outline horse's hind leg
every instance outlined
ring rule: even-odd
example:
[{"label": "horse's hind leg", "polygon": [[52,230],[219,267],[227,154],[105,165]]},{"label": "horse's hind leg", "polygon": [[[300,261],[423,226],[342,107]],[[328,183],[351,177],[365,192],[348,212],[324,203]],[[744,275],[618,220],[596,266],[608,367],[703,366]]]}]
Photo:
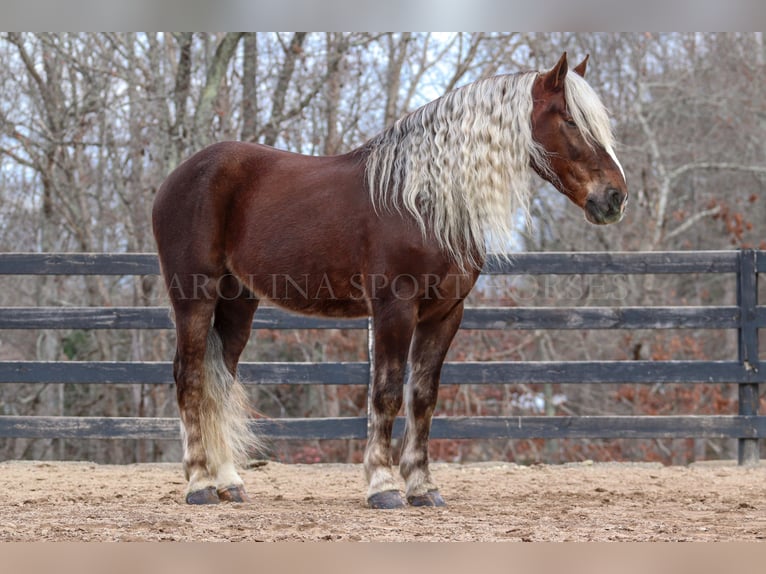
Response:
[{"label": "horse's hind leg", "polygon": [[391,439],[394,421],[403,401],[403,386],[407,357],[415,322],[415,311],[406,306],[390,305],[374,313],[373,326],[374,343],[373,348],[374,365],[373,382],[371,393],[370,430],[364,457],[364,466],[368,484],[367,502],[370,507],[387,509],[404,507],[404,503],[402,499],[391,469],[392,462]]},{"label": "horse's hind leg", "polygon": [[[246,398],[243,389],[235,377],[237,361],[247,339],[257,300],[238,304],[219,297],[226,288],[226,280],[210,280],[190,298],[175,298],[171,295],[176,317],[177,347],[174,369],[184,442],[184,469],[189,482],[186,501],[191,504],[213,504],[222,499],[238,501],[245,499],[242,481],[236,471],[236,462],[242,462],[248,447],[256,441],[249,431],[246,414]],[[247,319],[246,333],[242,325],[245,315]],[[230,320],[236,315],[237,323]]]},{"label": "horse's hind leg", "polygon": [[183,466],[188,483],[186,501],[191,504],[213,504],[219,501],[214,474],[210,472],[205,435],[209,434],[210,420],[206,398],[207,374],[206,362],[207,356],[208,338],[215,306],[215,299],[208,297],[199,298],[195,296],[188,299],[173,300],[177,339],[177,347],[174,363],[174,377],[176,384],[177,399],[180,415],[184,451]]},{"label": "horse's hind leg", "polygon": [[414,506],[444,506],[444,501],[432,480],[429,468],[428,443],[432,416],[437,400],[442,365],[450,345],[459,327],[462,318],[463,306],[462,301],[440,320],[433,320],[418,324],[415,330],[410,359],[410,377],[408,392],[406,427],[400,462],[400,471],[406,482],[406,495],[408,503]]},{"label": "horse's hind leg", "polygon": [[237,367],[239,358],[245,347],[250,336],[253,317],[259,303],[258,299],[248,291],[233,276],[224,276],[219,287],[220,298],[215,310],[214,331],[221,343],[221,354],[216,358],[218,387],[220,391],[220,425],[225,436],[223,453],[217,465],[216,486],[220,500],[235,502],[244,502],[248,500],[242,480],[237,471],[237,466],[243,464],[250,449],[256,449],[260,446],[257,439],[249,430],[248,418],[249,403],[244,388],[237,378]]}]

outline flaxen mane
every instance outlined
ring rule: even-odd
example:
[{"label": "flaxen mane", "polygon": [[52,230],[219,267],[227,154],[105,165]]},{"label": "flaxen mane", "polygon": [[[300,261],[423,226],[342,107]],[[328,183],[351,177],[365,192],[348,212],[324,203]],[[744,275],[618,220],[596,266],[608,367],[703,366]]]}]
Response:
[{"label": "flaxen mane", "polygon": [[[405,210],[411,214],[425,234],[430,230],[443,249],[463,268],[474,266],[490,251],[507,252],[518,216],[529,219],[531,163],[546,171],[547,161],[544,150],[533,140],[530,119],[533,106],[531,94],[537,72],[526,72],[483,79],[450,92],[397,121],[394,125],[368,142],[367,179],[373,202],[377,209]],[[567,102],[574,120],[587,139],[604,147],[617,162],[613,150],[614,141],[607,112],[592,88],[578,74],[568,74],[566,86]]]}]

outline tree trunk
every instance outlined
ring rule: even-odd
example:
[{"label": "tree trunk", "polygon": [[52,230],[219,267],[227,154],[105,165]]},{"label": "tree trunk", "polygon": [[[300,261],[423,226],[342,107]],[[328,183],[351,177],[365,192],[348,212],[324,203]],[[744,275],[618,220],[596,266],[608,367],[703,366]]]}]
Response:
[{"label": "tree trunk", "polygon": [[288,89],[295,70],[296,61],[303,51],[303,46],[307,33],[303,32],[296,32],[293,35],[289,45],[285,47],[282,67],[272,97],[272,108],[270,117],[267,124],[263,130],[263,143],[272,146],[276,144],[278,136],[278,130],[280,125],[284,119],[285,105]]},{"label": "tree trunk", "polygon": [[215,111],[214,106],[217,99],[229,64],[236,51],[238,44],[244,33],[226,33],[218,45],[212,60],[208,66],[205,84],[201,92],[194,114],[193,122],[194,130],[192,140],[196,147],[204,147],[212,142],[210,125]]},{"label": "tree trunk", "polygon": [[244,141],[255,141],[258,129],[257,117],[258,113],[257,86],[256,88],[258,61],[258,39],[256,31],[244,34],[243,47],[243,60],[242,87],[243,93],[241,106],[242,118],[242,127],[240,138]]}]

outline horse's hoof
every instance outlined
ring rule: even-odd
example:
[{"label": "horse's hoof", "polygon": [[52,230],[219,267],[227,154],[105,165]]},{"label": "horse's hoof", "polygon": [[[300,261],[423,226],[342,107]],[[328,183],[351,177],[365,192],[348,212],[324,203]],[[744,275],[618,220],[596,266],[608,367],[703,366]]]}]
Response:
[{"label": "horse's hoof", "polygon": [[250,502],[250,498],[247,495],[243,486],[232,486],[217,490],[217,495],[221,501],[239,503]]},{"label": "horse's hoof", "polygon": [[420,507],[443,507],[447,505],[438,490],[431,490],[422,495],[410,496],[406,497],[408,502],[411,506]]},{"label": "horse's hoof", "polygon": [[195,505],[218,504],[220,501],[218,493],[215,487],[211,486],[197,491],[189,492],[186,496],[186,503],[189,504]]},{"label": "horse's hoof", "polygon": [[403,508],[405,505],[401,495],[398,490],[390,490],[388,491],[384,491],[371,495],[367,500],[368,506],[373,509],[392,509]]}]

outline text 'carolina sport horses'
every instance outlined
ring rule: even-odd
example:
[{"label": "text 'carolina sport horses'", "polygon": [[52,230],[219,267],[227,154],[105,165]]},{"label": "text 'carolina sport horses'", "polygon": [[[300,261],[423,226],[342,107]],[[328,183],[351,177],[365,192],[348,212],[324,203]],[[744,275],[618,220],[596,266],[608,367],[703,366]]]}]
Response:
[{"label": "text 'carolina sport horses'", "polygon": [[[608,114],[597,95],[584,79],[587,58],[570,73],[565,53],[552,70],[495,76],[461,87],[419,108],[350,153],[328,157],[305,156],[255,144],[223,141],[201,150],[174,170],[159,189],[153,209],[153,228],[178,334],[174,370],[181,419],[188,504],[247,500],[237,467],[259,443],[249,429],[247,397],[236,376],[239,357],[246,345],[259,301],[265,299],[294,312],[330,317],[372,317],[374,366],[369,433],[364,459],[368,505],[374,508],[445,505],[429,473],[428,440],[443,360],[462,319],[464,300],[477,280],[488,250],[505,251],[521,215],[527,215],[530,198],[529,181],[534,171],[582,209],[587,220],[598,225],[620,221],[628,198],[625,177],[616,156]],[[399,468],[407,486],[404,499],[392,471],[391,426],[404,401],[406,406],[406,423]],[[402,401],[408,372],[408,400]]]}]

